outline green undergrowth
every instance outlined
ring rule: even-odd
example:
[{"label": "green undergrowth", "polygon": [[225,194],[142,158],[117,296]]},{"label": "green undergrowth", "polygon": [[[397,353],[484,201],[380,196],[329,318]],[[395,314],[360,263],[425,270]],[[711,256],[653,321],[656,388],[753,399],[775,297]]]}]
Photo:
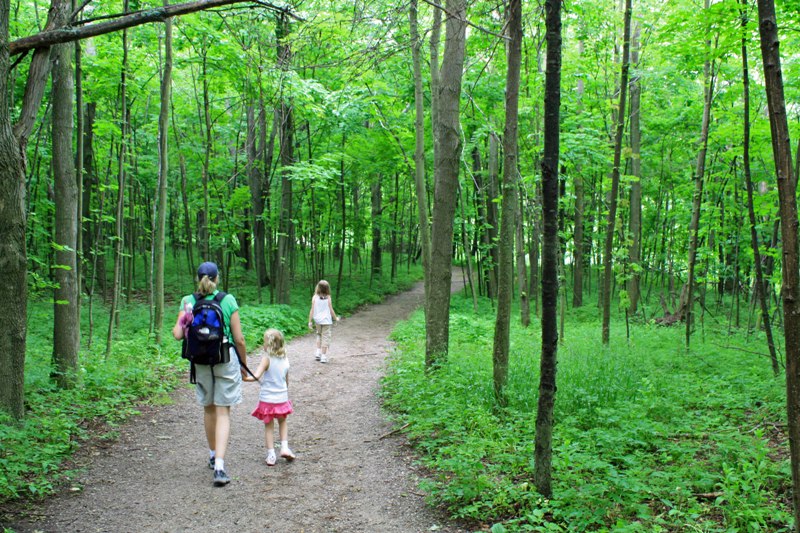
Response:
[{"label": "green undergrowth", "polygon": [[[111,439],[116,438],[118,427],[145,405],[162,405],[170,402],[170,391],[188,384],[188,364],[179,355],[180,343],[172,340],[171,331],[179,306],[179,296],[193,289],[189,284],[174,291],[175,300],[168,302],[162,344],[158,346],[149,330],[150,314],[146,305],[138,303],[123,304],[110,355],[106,358],[105,351],[109,309],[94,303],[92,344],[88,343],[89,319],[88,302],[84,302],[78,386],[69,390],[58,390],[51,376],[53,308],[51,303],[44,301],[29,301],[25,385],[26,416],[20,425],[0,413],[0,503],[45,496],[74,477],[71,456],[90,439]],[[236,280],[238,285],[226,288],[237,297],[248,350],[260,347],[266,327],[281,329],[288,339],[308,332],[307,321],[310,302],[316,280],[307,280],[293,286],[290,305],[258,304],[256,291],[246,285],[246,280]],[[420,277],[419,269],[401,270],[394,281],[375,279],[370,283],[369,275],[349,275],[339,289],[340,297],[334,301],[337,313],[345,316],[364,304],[378,302],[387,295],[410,288]],[[262,301],[269,301],[269,292],[262,292]]]},{"label": "green undergrowth", "polygon": [[631,328],[631,341],[625,339],[624,324],[613,325],[610,346],[602,346],[599,318],[586,319],[585,309],[569,317],[559,349],[553,449],[553,499],[544,499],[533,487],[535,427],[541,345],[539,323],[523,329],[516,314],[512,326],[507,408],[497,409],[493,400],[492,369],[493,308],[484,300],[478,313],[473,313],[471,302],[458,295],[452,301],[449,361],[430,374],[424,371],[424,318],[418,312],[393,332],[398,347],[383,386],[386,409],[404,429],[431,476],[422,484],[435,504],[444,506],[452,516],[491,531],[608,531],[631,532],[674,531],[788,531],[791,523],[790,502],[791,479],[785,430],[785,397],[783,377],[773,377],[768,359],[752,352],[767,352],[763,337],[705,330],[704,340],[696,336],[688,353],[684,346],[684,330],[640,323]]}]

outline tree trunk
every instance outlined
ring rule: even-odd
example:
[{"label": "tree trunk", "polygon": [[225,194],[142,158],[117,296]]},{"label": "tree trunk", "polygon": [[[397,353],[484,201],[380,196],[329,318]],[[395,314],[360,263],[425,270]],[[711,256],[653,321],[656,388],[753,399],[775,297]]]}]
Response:
[{"label": "tree trunk", "polygon": [[[55,280],[53,336],[53,372],[57,385],[62,388],[71,388],[76,384],[80,341],[79,289],[77,275],[78,193],[72,145],[73,128],[73,105],[74,85],[71,59],[74,46],[67,44],[60,44],[52,48],[52,117],[53,169],[55,185]],[[51,14],[61,24],[66,21],[70,12],[70,0],[53,0]]]},{"label": "tree trunk", "polygon": [[24,375],[27,323],[27,258],[25,237],[26,225],[25,199],[26,193],[20,146],[12,131],[9,101],[8,73],[9,69],[8,41],[9,27],[9,0],[0,0],[0,174],[5,180],[4,186],[0,188],[0,271],[4,272],[0,279],[0,289],[7,297],[6,304],[0,307],[0,318],[7,328],[0,338],[0,408],[17,420],[22,420],[24,413]]},{"label": "tree trunk", "polygon": [[[160,105],[158,127],[158,156],[159,160],[156,217],[156,226],[154,250],[154,325],[156,342],[160,344],[162,340],[162,332],[164,320],[164,283],[165,275],[164,270],[166,247],[166,222],[167,196],[169,169],[168,138],[169,103],[171,98],[172,48],[172,19],[167,19],[164,26],[164,62],[160,90]],[[166,6],[169,0],[164,0]]]},{"label": "tree trunk", "polygon": [[261,176],[256,163],[257,156],[256,145],[256,125],[254,105],[248,102],[246,109],[246,118],[247,128],[245,145],[246,149],[246,172],[251,200],[250,212],[251,212],[252,237],[254,241],[254,251],[257,280],[256,284],[259,302],[262,302],[262,270],[266,270],[264,262],[264,248],[265,240],[263,215],[264,209]]},{"label": "tree trunk", "polygon": [[[290,273],[291,249],[293,241],[293,195],[291,173],[291,167],[294,162],[294,126],[292,105],[287,101],[286,96],[282,95],[278,111],[280,115],[280,146],[281,178],[281,199],[279,223],[278,248],[277,252],[275,274],[275,291],[277,304],[290,304]],[[289,33],[289,24],[284,15],[279,15],[277,36],[278,42],[278,65],[283,70],[289,69],[292,53],[287,37]]]},{"label": "tree trunk", "polygon": [[584,219],[583,215],[585,200],[583,178],[580,174],[575,177],[574,184],[575,201],[573,251],[573,298],[572,300],[573,308],[581,307],[583,303],[584,243]]},{"label": "tree trunk", "polygon": [[380,276],[382,269],[381,239],[382,221],[382,191],[381,187],[382,177],[379,173],[375,180],[371,185],[371,213],[372,217],[371,230],[372,237],[371,252],[371,280],[376,275]]},{"label": "tree trunk", "polygon": [[420,246],[422,250],[422,258],[424,281],[425,301],[427,305],[430,289],[430,237],[425,161],[424,120],[424,99],[421,69],[421,56],[420,52],[422,42],[419,36],[417,23],[418,17],[417,0],[411,0],[409,15],[412,49],[413,73],[414,77],[415,123],[415,151],[414,155],[415,167],[415,187],[417,202]]},{"label": "tree trunk", "polygon": [[[701,211],[704,182],[706,156],[710,123],[711,107],[713,92],[714,78],[710,59],[706,59],[704,67],[704,105],[700,143],[700,149],[698,155],[695,173],[695,188],[693,196],[693,210],[689,229],[690,235],[687,282],[688,290],[688,303],[685,316],[685,343],[687,350],[690,344],[692,321],[692,313],[694,305],[694,278],[698,238],[699,223]],[[710,0],[705,0],[705,10],[708,11],[710,4]],[[706,47],[710,49],[710,41],[706,41]]]},{"label": "tree trunk", "polygon": [[795,524],[800,524],[800,274],[798,270],[798,218],[796,194],[797,182],[793,173],[791,151],[779,50],[778,28],[773,0],[758,0],[759,29],[772,139],[778,186],[783,250],[782,287],[782,297],[785,320],[784,324],[788,429],[793,486],[792,497]]},{"label": "tree trunk", "polygon": [[753,258],[756,274],[756,291],[761,307],[761,317],[763,322],[774,375],[777,377],[780,373],[780,368],[773,338],[769,308],[768,296],[765,290],[764,277],[757,230],[753,199],[753,187],[750,164],[750,120],[748,52],[747,47],[748,38],[747,29],[748,18],[747,13],[748,8],[747,0],[742,0],[741,14],[743,31],[742,42],[743,99],[743,166],[747,192],[751,242],[753,253]]},{"label": "tree trunk", "polygon": [[487,237],[486,242],[487,248],[486,252],[487,258],[488,297],[492,299],[497,298],[498,272],[498,255],[497,244],[499,225],[498,209],[496,200],[498,196],[498,173],[499,145],[497,136],[493,131],[489,136],[489,144],[488,171],[486,187],[485,205],[487,221],[486,233]]},{"label": "tree trunk", "polygon": [[[631,183],[630,190],[630,209],[629,230],[630,234],[629,263],[632,269],[631,276],[627,284],[629,307],[629,313],[634,316],[637,312],[640,294],[641,248],[641,242],[642,196],[640,146],[641,142],[640,123],[640,96],[641,92],[638,75],[630,80],[630,138],[631,148],[630,173],[634,178]],[[638,66],[639,27],[637,23],[632,40],[631,62],[634,66]]]},{"label": "tree trunk", "polygon": [[616,219],[617,201],[620,177],[621,156],[623,139],[628,82],[631,26],[631,0],[626,0],[624,17],[623,52],[621,71],[619,106],[619,111],[616,115],[615,149],[612,176],[611,190],[609,194],[609,205],[606,230],[604,254],[604,271],[602,296],[603,302],[602,343],[608,345],[610,337],[610,321],[612,273],[612,259],[614,232]]},{"label": "tree trunk", "polygon": [[493,379],[495,402],[502,407],[507,404],[505,389],[507,383],[510,342],[510,320],[513,291],[513,271],[515,227],[517,221],[518,165],[517,140],[518,134],[518,110],[521,56],[522,27],[521,16],[521,0],[509,0],[507,30],[509,39],[507,51],[507,67],[505,99],[504,157],[501,207],[502,211],[499,244],[498,289],[497,308],[493,344]]},{"label": "tree trunk", "polygon": [[[124,204],[126,173],[125,164],[127,141],[127,115],[128,111],[127,102],[127,70],[128,48],[127,30],[123,30],[122,39],[123,53],[120,92],[121,107],[120,130],[121,134],[118,158],[118,182],[116,216],[116,238],[114,258],[114,274],[112,286],[112,297],[110,309],[105,354],[106,360],[110,356],[112,345],[114,327],[117,320],[121,285],[124,238]],[[129,1],[125,0],[124,4],[126,12]]]},{"label": "tree trunk", "polygon": [[524,199],[522,194],[520,194],[516,216],[516,259],[517,281],[519,292],[520,304],[520,316],[522,327],[528,327],[530,323],[530,301],[528,292],[528,280],[526,264],[525,243],[524,225],[525,221],[523,205]]},{"label": "tree trunk", "polygon": [[554,403],[555,404],[558,337],[557,325],[559,241],[558,232],[559,158],[560,83],[561,71],[561,2],[557,0],[546,0],[545,8],[547,53],[546,57],[544,143],[542,164],[543,216],[544,229],[542,263],[542,348],[541,352],[539,394],[535,428],[534,459],[534,483],[539,493],[548,498],[552,497],[552,443]]},{"label": "tree trunk", "polygon": [[466,9],[465,0],[446,0],[446,39],[439,91],[439,117],[435,127],[438,134],[438,148],[435,158],[435,178],[434,205],[431,238],[431,271],[430,294],[426,319],[426,368],[430,368],[444,361],[447,357],[449,337],[449,307],[451,291],[453,226],[454,220],[461,151],[460,99],[465,50]]},{"label": "tree trunk", "polygon": [[204,47],[201,51],[202,60],[201,62],[202,76],[204,135],[205,145],[202,174],[203,208],[199,215],[198,233],[199,235],[199,245],[202,255],[202,261],[211,261],[211,256],[209,226],[211,216],[209,206],[209,190],[208,192],[211,153],[213,149],[212,128],[210,109],[210,98],[209,89],[207,48]]}]

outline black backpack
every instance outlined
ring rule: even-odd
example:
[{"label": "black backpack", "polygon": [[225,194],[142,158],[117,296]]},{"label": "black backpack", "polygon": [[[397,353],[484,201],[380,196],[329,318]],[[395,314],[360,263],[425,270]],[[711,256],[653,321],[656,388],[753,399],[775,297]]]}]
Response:
[{"label": "black backpack", "polygon": [[193,309],[193,319],[187,330],[183,342],[182,357],[189,360],[191,364],[190,377],[190,383],[196,383],[195,364],[212,365],[230,362],[229,343],[224,342],[224,329],[225,323],[221,302],[228,294],[220,290],[211,300],[198,293],[194,294],[195,302]]}]

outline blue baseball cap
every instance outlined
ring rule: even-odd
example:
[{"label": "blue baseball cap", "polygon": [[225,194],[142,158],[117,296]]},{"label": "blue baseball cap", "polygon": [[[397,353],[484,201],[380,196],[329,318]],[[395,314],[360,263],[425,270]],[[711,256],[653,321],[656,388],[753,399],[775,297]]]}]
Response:
[{"label": "blue baseball cap", "polygon": [[212,280],[218,277],[218,268],[216,264],[212,262],[203,262],[199,267],[197,273],[198,279],[202,280],[203,276],[207,276]]}]

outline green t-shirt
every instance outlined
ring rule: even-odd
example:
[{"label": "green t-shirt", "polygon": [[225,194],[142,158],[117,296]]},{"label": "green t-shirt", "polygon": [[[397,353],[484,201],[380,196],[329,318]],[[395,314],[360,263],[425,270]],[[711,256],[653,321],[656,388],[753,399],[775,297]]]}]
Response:
[{"label": "green t-shirt", "polygon": [[[230,329],[230,318],[234,312],[238,311],[239,307],[235,297],[231,294],[227,294],[220,303],[220,306],[223,312],[224,323],[224,334],[232,343],[233,341]],[[183,311],[187,302],[195,306],[196,304],[196,300],[193,293],[184,297],[181,301],[180,310]],[[206,299],[212,299],[220,290],[215,290],[213,294],[206,296]]]}]

